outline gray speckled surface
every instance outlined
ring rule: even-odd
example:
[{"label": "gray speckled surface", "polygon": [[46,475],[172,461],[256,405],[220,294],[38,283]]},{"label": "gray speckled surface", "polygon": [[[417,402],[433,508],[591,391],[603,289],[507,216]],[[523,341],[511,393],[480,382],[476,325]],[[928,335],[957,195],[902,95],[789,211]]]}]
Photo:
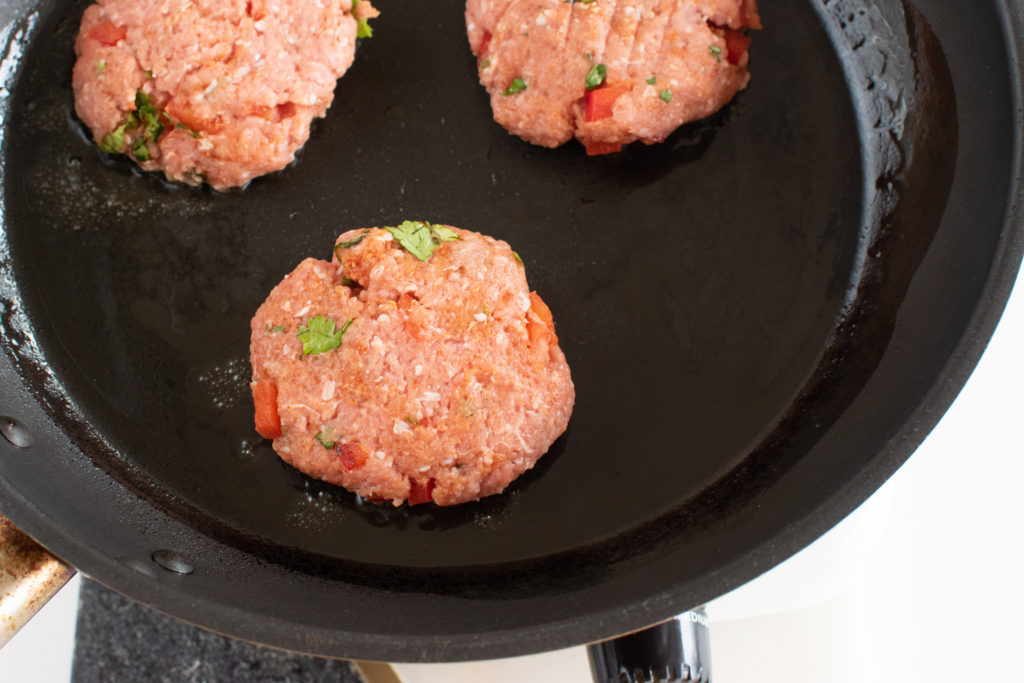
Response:
[{"label": "gray speckled surface", "polygon": [[261,647],[201,630],[140,605],[90,580],[84,580],[81,586],[71,683],[88,683],[114,681],[134,681],[188,683],[210,683],[224,681],[304,683],[318,681],[362,683],[362,679],[348,662],[294,654]]}]

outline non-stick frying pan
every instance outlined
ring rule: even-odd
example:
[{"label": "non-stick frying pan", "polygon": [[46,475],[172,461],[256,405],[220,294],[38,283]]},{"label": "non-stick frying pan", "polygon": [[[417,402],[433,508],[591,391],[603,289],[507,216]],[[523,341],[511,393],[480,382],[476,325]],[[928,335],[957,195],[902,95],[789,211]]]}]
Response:
[{"label": "non-stick frying pan", "polygon": [[[1021,257],[1019,60],[1024,11],[999,0],[779,0],[760,4],[764,26],[751,47],[752,85],[718,114],[678,131],[663,144],[590,159],[575,143],[553,151],[529,146],[494,125],[465,40],[461,2],[381,1],[383,13],[294,166],[230,194],[176,187],[97,153],[74,116],[70,86],[72,43],[84,1],[0,5],[9,26],[0,76],[4,88],[0,254],[0,415],[15,421],[30,448],[0,441],[0,506],[18,525],[83,572],[144,603],[204,627],[261,643],[318,654],[386,660],[449,660],[519,654],[600,639],[659,621],[739,585],[799,550],[854,508],[898,467],[940,417],[970,372],[999,316]],[[549,301],[577,388],[577,404],[569,429],[535,468],[502,495],[454,508],[378,506],[306,477],[282,464],[253,430],[248,383],[248,319],[272,286],[306,255],[329,256],[334,237],[349,227],[395,224],[406,217],[441,221],[505,238],[524,257],[531,284]]]}]

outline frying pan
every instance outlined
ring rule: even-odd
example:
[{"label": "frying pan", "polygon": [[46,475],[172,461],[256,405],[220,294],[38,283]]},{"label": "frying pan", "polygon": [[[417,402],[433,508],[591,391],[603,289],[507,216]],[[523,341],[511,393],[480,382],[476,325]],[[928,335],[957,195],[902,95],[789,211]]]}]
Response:
[{"label": "frying pan", "polygon": [[[175,187],[95,151],[74,116],[70,84],[72,42],[84,2],[5,2],[0,243],[1,415],[17,424],[21,447],[0,439],[0,508],[26,532],[89,576],[168,614],[243,639],[313,654],[394,661],[438,661],[509,656],[594,641],[651,624],[737,587],[799,550],[851,511],[906,459],[944,412],[972,369],[1004,306],[1023,251],[1019,209],[1021,8],[998,1],[788,0],[761,3],[765,29],[754,36],[751,86],[711,119],[683,127],[663,144],[590,159],[574,144],[553,151],[529,146],[494,125],[464,38],[460,4],[390,0],[296,164],[233,194]],[[248,391],[248,319],[273,285],[306,255],[329,256],[334,237],[349,227],[395,224],[406,217],[446,222],[506,239],[523,256],[531,283],[548,301],[577,387],[577,404],[569,429],[537,466],[501,495],[454,508],[379,506],[310,479],[281,463],[254,431]]]}]

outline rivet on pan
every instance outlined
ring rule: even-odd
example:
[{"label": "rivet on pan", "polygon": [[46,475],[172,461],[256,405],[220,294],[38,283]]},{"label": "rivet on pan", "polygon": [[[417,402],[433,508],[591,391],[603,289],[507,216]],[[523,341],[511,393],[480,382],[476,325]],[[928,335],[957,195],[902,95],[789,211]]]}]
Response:
[{"label": "rivet on pan", "polygon": [[169,550],[163,549],[153,552],[151,556],[154,562],[166,570],[175,573],[184,575],[191,574],[194,570],[192,566],[179,553]]},{"label": "rivet on pan", "polygon": [[156,574],[150,565],[133,558],[121,557],[116,557],[117,561],[121,564],[149,577],[155,577]]},{"label": "rivet on pan", "polygon": [[12,418],[4,416],[0,416],[0,433],[13,445],[20,448],[27,448],[31,446],[33,442],[31,435],[27,429],[19,422]]}]

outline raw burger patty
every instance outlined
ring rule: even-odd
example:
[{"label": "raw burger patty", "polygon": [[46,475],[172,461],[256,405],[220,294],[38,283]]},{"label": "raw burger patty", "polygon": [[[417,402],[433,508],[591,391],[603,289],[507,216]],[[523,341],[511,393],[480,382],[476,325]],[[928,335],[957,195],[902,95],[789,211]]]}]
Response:
[{"label": "raw burger patty", "polygon": [[416,232],[436,249],[423,262],[402,246],[389,229],[354,230],[339,236],[332,262],[307,258],[273,290],[252,321],[251,354],[257,431],[274,439],[274,448],[285,461],[313,477],[342,486],[370,500],[451,505],[495,494],[533,465],[567,427],[574,401],[574,389],[548,307],[528,288],[522,263],[505,242],[464,230],[405,221],[400,227]]},{"label": "raw burger patty", "polygon": [[470,47],[478,58],[479,78],[489,93],[495,120],[511,132],[534,144],[555,148],[576,136],[591,155],[612,152],[637,139],[649,144],[662,141],[681,124],[707,116],[723,106],[748,83],[748,37],[741,31],[761,26],[754,0],[467,0],[466,19]]},{"label": "raw burger patty", "polygon": [[323,116],[332,101],[335,83],[353,61],[358,21],[378,14],[366,0],[358,3],[353,17],[352,0],[315,3],[302,0],[163,0],[153,3],[136,0],[101,0],[85,9],[75,47],[78,58],[72,72],[76,111],[104,152],[129,154],[146,170],[162,170],[169,179],[195,185],[204,180],[217,189],[243,185],[254,177],[284,168],[307,139],[312,118]]}]

